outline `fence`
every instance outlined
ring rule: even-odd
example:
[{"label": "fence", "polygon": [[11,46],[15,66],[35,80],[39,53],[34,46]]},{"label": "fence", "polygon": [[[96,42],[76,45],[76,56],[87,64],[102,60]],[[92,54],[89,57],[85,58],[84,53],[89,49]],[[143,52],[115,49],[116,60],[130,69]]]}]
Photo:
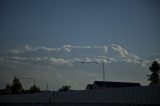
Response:
[{"label": "fence", "polygon": [[3,106],[8,106],[11,104],[16,103],[17,106],[21,104],[26,104],[26,106],[32,106],[30,105],[41,106],[87,106],[150,106],[148,105],[153,106],[151,105],[159,106],[160,104],[160,86],[143,86],[141,87],[133,87],[113,88],[109,88],[97,90],[85,90],[61,92],[52,92],[36,94],[10,95],[8,95],[0,96],[0,104],[3,104]]}]

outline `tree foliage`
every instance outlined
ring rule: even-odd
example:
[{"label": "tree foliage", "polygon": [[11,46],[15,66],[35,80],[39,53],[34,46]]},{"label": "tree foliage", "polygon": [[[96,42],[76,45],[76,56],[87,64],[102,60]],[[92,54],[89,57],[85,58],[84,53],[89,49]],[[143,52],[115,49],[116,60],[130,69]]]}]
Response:
[{"label": "tree foliage", "polygon": [[0,95],[17,94],[24,93],[36,93],[40,92],[40,88],[39,87],[35,85],[31,86],[29,90],[24,90],[21,83],[18,78],[14,77],[14,78],[11,85],[9,84],[8,83],[4,89],[0,89]]},{"label": "tree foliage", "polygon": [[58,91],[62,92],[60,91],[64,92],[62,91],[67,91],[71,90],[71,86],[65,85],[66,86],[62,86]]},{"label": "tree foliage", "polygon": [[160,63],[159,63],[156,61],[155,60],[149,68],[150,72],[151,70],[151,75],[147,75],[149,76],[149,79],[147,80],[151,81],[150,84],[151,85],[160,84],[160,75],[159,77],[160,69]]},{"label": "tree foliage", "polygon": [[11,87],[11,92],[14,94],[22,93],[23,90],[22,85],[18,78],[14,77]]},{"label": "tree foliage", "polygon": [[31,93],[35,93],[40,92],[40,88],[38,86],[34,85],[30,87],[30,91]]}]

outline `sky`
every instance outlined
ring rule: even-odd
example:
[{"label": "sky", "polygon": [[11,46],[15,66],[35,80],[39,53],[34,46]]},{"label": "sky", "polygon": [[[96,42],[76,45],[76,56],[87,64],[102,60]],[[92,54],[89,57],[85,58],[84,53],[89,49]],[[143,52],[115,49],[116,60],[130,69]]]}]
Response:
[{"label": "sky", "polygon": [[[36,81],[36,85],[40,87],[43,90],[47,90],[46,86],[48,83],[48,90],[57,90],[64,85],[70,85],[74,89],[85,89],[87,84],[92,83],[96,80],[101,81],[102,79],[102,63],[105,63],[105,73],[106,81],[112,81],[135,82],[141,83],[141,85],[147,85],[149,84],[147,75],[150,74],[149,68],[154,60],[160,61],[160,16],[160,0],[0,0],[0,89],[5,88],[6,84],[11,84],[14,77],[15,76],[19,77],[22,84],[25,89],[29,89],[30,86],[33,85],[33,81],[25,78],[34,78]],[[95,62],[99,64],[89,63],[82,64],[82,62]]]}]

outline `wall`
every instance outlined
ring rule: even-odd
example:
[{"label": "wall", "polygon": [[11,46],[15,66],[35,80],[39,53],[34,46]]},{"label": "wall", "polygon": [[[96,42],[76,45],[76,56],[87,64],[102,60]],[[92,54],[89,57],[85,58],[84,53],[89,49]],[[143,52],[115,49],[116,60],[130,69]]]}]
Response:
[{"label": "wall", "polygon": [[111,88],[96,90],[90,90],[74,91],[58,93],[55,94],[54,101],[56,103],[115,103],[132,104],[160,104],[160,86],[144,86],[142,87],[133,87],[115,88]]},{"label": "wall", "polygon": [[19,106],[18,104],[29,104],[25,106],[29,106],[33,105],[38,106],[74,106],[76,103],[76,106],[149,106],[156,105],[156,106],[160,105],[160,86],[144,86],[142,87],[133,87],[115,88],[111,88],[96,90],[82,90],[78,91],[58,92],[50,92],[35,94],[8,95],[0,96],[0,104],[3,104],[3,106],[7,106],[11,105],[9,103],[13,104],[14,103],[19,103],[16,105]]}]

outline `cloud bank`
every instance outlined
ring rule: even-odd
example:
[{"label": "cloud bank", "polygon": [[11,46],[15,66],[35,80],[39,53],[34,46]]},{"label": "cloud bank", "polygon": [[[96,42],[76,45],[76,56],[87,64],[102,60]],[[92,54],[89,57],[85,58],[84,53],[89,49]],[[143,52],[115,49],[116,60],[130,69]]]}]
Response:
[{"label": "cloud bank", "polygon": [[[14,55],[8,56],[1,56],[0,59],[0,63],[4,63],[10,62],[17,63],[29,61],[40,62],[45,62],[49,64],[62,65],[67,65],[71,66],[74,65],[75,62],[92,62],[101,63],[103,62],[107,64],[109,63],[116,62],[124,62],[132,64],[138,64],[146,67],[147,66],[151,64],[154,60],[160,61],[160,56],[159,54],[148,59],[143,59],[141,58],[137,55],[128,51],[127,49],[119,45],[115,44],[113,44],[106,46],[107,45],[99,46],[85,46],[67,45],[63,45],[62,47],[56,48],[52,48],[44,46],[33,47],[28,45],[26,45],[22,48],[15,48],[8,51]],[[43,57],[39,56],[33,57],[25,57],[18,56],[21,54],[31,52],[37,52],[41,51],[50,52],[60,52],[64,51],[68,53],[71,53],[73,49],[78,49],[76,50],[83,49],[103,49],[105,53],[105,55],[90,57],[89,58],[87,52],[85,58],[74,57],[74,55],[73,54],[72,58],[65,58],[61,57],[57,58],[52,56],[47,56]],[[108,56],[108,54],[110,51],[108,50],[111,50],[120,58],[113,57],[112,55]],[[112,49],[107,50],[109,49],[107,48],[111,48]]]}]

